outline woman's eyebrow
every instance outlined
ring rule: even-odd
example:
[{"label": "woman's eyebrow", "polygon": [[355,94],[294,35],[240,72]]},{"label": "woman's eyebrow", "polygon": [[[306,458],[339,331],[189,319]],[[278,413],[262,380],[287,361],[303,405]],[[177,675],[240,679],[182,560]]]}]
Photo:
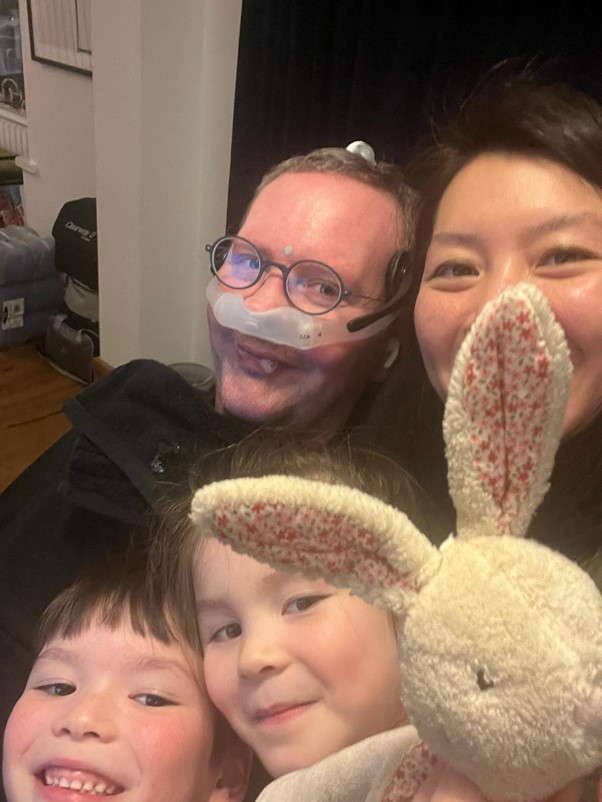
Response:
[{"label": "woman's eyebrow", "polygon": [[[577,226],[583,223],[593,223],[602,227],[602,216],[594,212],[585,211],[578,214],[559,215],[527,228],[524,235],[528,238],[533,238],[557,231]],[[447,245],[459,245],[471,247],[476,247],[480,240],[478,236],[470,233],[451,231],[441,231],[433,234],[430,244]]]},{"label": "woman's eyebrow", "polygon": [[602,216],[593,212],[584,211],[583,213],[570,215],[571,214],[555,216],[534,226],[527,228],[526,232],[527,236],[535,237],[572,227],[585,223],[593,223],[602,227]]},{"label": "woman's eyebrow", "polygon": [[441,231],[432,235],[431,244],[454,245],[460,245],[474,247],[479,244],[479,239],[476,235],[465,233],[449,231]]}]

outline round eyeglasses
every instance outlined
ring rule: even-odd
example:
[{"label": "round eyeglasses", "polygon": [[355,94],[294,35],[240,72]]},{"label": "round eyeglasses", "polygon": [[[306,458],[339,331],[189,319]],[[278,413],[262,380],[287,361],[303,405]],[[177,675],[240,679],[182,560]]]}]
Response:
[{"label": "round eyeglasses", "polygon": [[373,298],[355,293],[345,288],[342,280],[334,270],[321,262],[310,260],[300,260],[288,266],[264,258],[254,244],[242,237],[220,237],[215,243],[205,245],[205,250],[209,253],[212,272],[221,284],[233,290],[245,290],[259,283],[271,266],[281,270],[286,297],[293,306],[307,314],[318,315],[331,311],[344,299],[352,297],[383,303],[381,299]]}]

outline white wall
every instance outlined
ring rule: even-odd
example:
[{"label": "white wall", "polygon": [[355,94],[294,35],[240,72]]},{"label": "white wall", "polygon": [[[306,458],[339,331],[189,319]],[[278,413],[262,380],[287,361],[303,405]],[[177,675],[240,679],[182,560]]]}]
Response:
[{"label": "white wall", "polygon": [[[24,174],[23,192],[28,223],[42,235],[48,235],[62,204],[75,198],[95,195],[95,159],[94,142],[93,87],[91,78],[59,68],[31,60],[28,25],[21,24],[22,44],[26,92],[29,156],[39,166],[37,175]],[[27,0],[19,0],[19,11],[22,22],[27,20]]]},{"label": "white wall", "polygon": [[[26,24],[22,26],[30,157],[38,166],[39,174],[25,176],[24,192],[28,222],[42,234],[48,233],[64,201],[95,194],[98,204],[101,357],[114,366],[134,358],[148,357],[169,363],[191,361],[211,363],[205,317],[204,287],[208,278],[208,263],[202,246],[224,232],[225,223],[237,54],[242,0],[92,0],[93,79],[31,60]],[[19,0],[21,19],[26,21],[26,0]]]},{"label": "white wall", "polygon": [[159,0],[92,0],[92,16],[99,249],[101,356],[113,366],[136,357],[151,357],[167,363],[191,361],[210,363],[203,291],[209,275],[203,245],[223,233],[225,222],[238,39],[242,0],[178,0],[177,4]]}]

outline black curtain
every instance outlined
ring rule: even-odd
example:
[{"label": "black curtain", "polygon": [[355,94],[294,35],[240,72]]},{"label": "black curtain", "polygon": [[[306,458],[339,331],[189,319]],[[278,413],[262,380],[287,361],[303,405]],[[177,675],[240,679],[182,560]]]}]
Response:
[{"label": "black curtain", "polygon": [[234,119],[227,230],[235,230],[253,191],[265,170],[285,157],[323,146],[344,146],[354,139],[365,139],[374,147],[378,158],[404,163],[428,139],[431,117],[440,118],[445,108],[452,108],[484,72],[500,61],[512,56],[553,60],[556,76],[573,82],[602,99],[600,57],[602,46],[602,15],[599,2],[534,4],[509,0],[499,7],[489,3],[376,0],[243,0]]}]

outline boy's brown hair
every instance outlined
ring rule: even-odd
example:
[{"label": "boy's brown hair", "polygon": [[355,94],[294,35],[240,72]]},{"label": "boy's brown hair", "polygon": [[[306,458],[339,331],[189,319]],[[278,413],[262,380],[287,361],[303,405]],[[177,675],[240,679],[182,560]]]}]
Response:
[{"label": "boy's brown hair", "polygon": [[186,621],[187,611],[170,605],[168,598],[148,574],[146,554],[133,551],[93,565],[76,581],[56,597],[45,610],[39,626],[37,644],[39,650],[52,639],[76,637],[95,622],[114,630],[127,615],[133,631],[138,635],[152,637],[166,644],[177,642],[185,644],[196,650],[196,641],[191,642],[187,634],[191,627]]}]

